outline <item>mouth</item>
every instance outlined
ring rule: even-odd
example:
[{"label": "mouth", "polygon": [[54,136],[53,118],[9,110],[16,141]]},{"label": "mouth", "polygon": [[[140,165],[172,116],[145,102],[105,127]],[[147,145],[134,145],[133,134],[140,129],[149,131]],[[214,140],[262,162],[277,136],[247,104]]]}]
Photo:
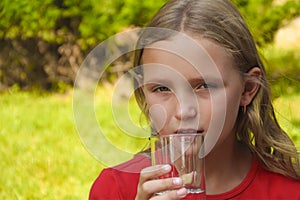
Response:
[{"label": "mouth", "polygon": [[193,134],[191,133],[196,134],[201,134],[205,131],[203,130],[189,129],[179,129],[177,130],[173,133],[178,134]]}]

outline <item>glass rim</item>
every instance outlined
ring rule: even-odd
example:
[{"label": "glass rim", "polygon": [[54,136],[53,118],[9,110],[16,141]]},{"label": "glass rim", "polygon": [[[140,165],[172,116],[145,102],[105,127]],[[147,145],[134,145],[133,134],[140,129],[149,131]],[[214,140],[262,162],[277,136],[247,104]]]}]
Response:
[{"label": "glass rim", "polygon": [[173,133],[171,134],[161,135],[157,134],[159,135],[153,135],[150,137],[158,137],[162,138],[175,137],[186,137],[184,136],[190,137],[203,136],[206,134],[202,133]]}]

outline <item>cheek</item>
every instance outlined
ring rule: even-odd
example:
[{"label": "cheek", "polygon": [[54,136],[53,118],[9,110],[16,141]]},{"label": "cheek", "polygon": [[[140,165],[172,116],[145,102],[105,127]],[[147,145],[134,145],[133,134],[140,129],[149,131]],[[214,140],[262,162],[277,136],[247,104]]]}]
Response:
[{"label": "cheek", "polygon": [[153,104],[155,105],[150,105],[149,112],[151,123],[151,125],[155,128],[157,132],[160,132],[164,127],[167,122],[167,112],[165,108],[162,105],[158,104]]},{"label": "cheek", "polygon": [[161,134],[164,132],[168,133],[169,132],[168,127],[171,121],[171,118],[174,113],[174,98],[167,100],[162,99],[162,97],[155,95],[145,93],[145,95],[149,111],[149,117],[151,125],[155,130]]},{"label": "cheek", "polygon": [[233,120],[233,118],[235,122],[238,112],[239,108],[239,104],[240,104],[238,100],[236,99],[231,99],[233,100],[229,100],[227,106],[227,110],[226,115],[228,119]]},{"label": "cheek", "polygon": [[220,133],[221,133],[223,128],[225,124],[226,118],[227,109],[226,102],[221,98],[215,98],[215,99],[211,101],[209,106],[207,106],[210,110],[210,115],[208,131],[214,133],[211,135],[216,135],[217,138]]},{"label": "cheek", "polygon": [[227,95],[227,99],[226,106],[227,104],[226,117],[226,124],[228,124],[229,128],[233,129],[234,126],[236,122],[240,105],[240,103],[243,91],[242,88],[238,87],[237,87],[229,91]]},{"label": "cheek", "polygon": [[213,99],[211,103],[212,115],[212,121],[214,121],[215,122],[217,126],[223,125],[225,127],[229,126],[232,127],[232,124],[235,124],[239,108],[242,92],[243,92],[241,87],[237,86],[233,86],[229,87],[229,85],[227,88],[213,96]]},{"label": "cheek", "polygon": [[199,104],[200,119],[198,120],[200,120],[200,124],[203,126],[209,126],[211,122],[211,118],[213,114],[212,111],[212,105],[210,101],[208,100],[206,101],[200,101]]},{"label": "cheek", "polygon": [[215,94],[215,95],[214,97],[213,95],[211,100],[210,105],[206,105],[206,110],[210,109],[210,118],[208,119],[207,128],[207,132],[205,140],[206,150],[206,154],[208,154],[212,149],[218,141],[222,141],[225,138],[232,133],[233,128],[236,121],[236,116],[238,109],[238,104],[236,98],[228,98],[229,93],[221,93],[219,94]]}]

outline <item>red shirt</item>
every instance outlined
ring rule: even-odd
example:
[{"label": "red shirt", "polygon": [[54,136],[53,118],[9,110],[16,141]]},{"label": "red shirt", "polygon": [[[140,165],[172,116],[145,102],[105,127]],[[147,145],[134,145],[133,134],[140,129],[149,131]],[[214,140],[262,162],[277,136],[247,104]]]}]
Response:
[{"label": "red shirt", "polygon": [[[237,199],[272,199],[300,200],[300,181],[294,180],[281,175],[266,170],[259,165],[257,159],[254,159],[251,168],[242,183],[228,192],[216,195],[206,195],[206,200]],[[94,183],[91,189],[89,200],[110,199],[135,199],[139,177],[139,172],[144,168],[151,165],[151,160],[147,157],[143,155],[137,155],[131,160],[115,167],[104,169]]]}]

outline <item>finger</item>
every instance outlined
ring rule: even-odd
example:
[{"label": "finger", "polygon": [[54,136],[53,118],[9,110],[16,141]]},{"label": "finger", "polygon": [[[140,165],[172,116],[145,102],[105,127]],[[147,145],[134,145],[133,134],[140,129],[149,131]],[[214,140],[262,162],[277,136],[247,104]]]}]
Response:
[{"label": "finger", "polygon": [[164,199],[172,200],[176,200],[181,199],[185,197],[186,197],[187,193],[187,189],[185,188],[181,188],[177,190],[173,190],[169,192],[165,193],[161,195],[157,195],[151,198],[151,200],[166,200]]},{"label": "finger", "polygon": [[141,190],[148,194],[152,194],[161,192],[166,191],[177,189],[181,188],[183,185],[183,181],[181,178],[177,177],[174,178],[158,179],[148,181],[141,185]]},{"label": "finger", "polygon": [[[141,171],[140,175],[140,179],[137,190],[136,200],[139,199],[148,199],[153,196],[154,192],[149,188],[148,189],[149,185],[145,184],[147,181],[151,181],[159,176],[160,176],[169,172],[170,172],[171,168],[171,166],[169,165],[155,165],[157,166],[153,166],[145,168]],[[152,184],[150,184],[150,187],[151,187]],[[154,183],[155,185],[155,182]],[[159,185],[159,182],[158,183]]]},{"label": "finger", "polygon": [[163,175],[171,171],[171,166],[169,165],[155,165],[157,166],[153,166],[145,168],[141,171],[140,176],[140,182],[144,182],[158,177]]}]

